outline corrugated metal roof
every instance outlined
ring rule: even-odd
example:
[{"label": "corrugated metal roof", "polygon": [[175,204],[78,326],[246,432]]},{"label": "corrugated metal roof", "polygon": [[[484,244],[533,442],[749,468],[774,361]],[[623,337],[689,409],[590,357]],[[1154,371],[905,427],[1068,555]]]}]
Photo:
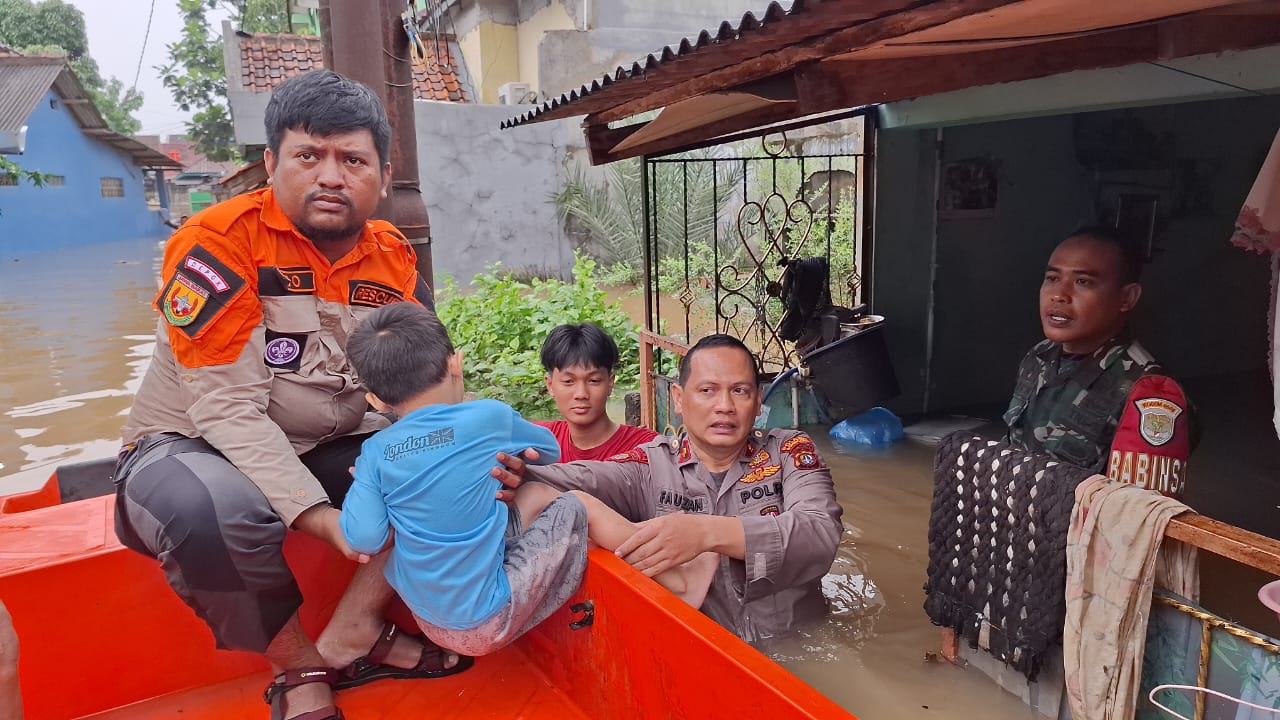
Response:
[{"label": "corrugated metal roof", "polygon": [[[726,20],[715,30],[703,30],[692,40],[685,38],[679,44],[665,47],[628,66],[622,66],[594,81],[502,123],[504,129],[534,121],[588,114],[644,94],[647,89],[641,82],[627,82],[625,89],[618,85],[621,81],[643,80],[659,74],[680,74],[682,79],[739,62],[780,46],[779,35],[786,34],[785,44],[796,43],[921,3],[917,0],[797,0],[787,9],[773,1],[759,18],[751,12],[746,12],[736,27]],[[681,73],[686,58],[707,55],[708,48],[715,48],[716,63],[702,64]],[[556,112],[572,103],[572,111]]]},{"label": "corrugated metal roof", "polygon": [[37,105],[65,67],[64,59],[60,57],[50,58],[19,56],[0,56],[0,132],[16,132],[23,126]]},{"label": "corrugated metal roof", "polygon": [[44,94],[51,88],[63,99],[66,107],[86,135],[125,152],[138,166],[152,168],[181,168],[180,163],[134,139],[110,130],[80,82],[61,56],[0,56],[0,131],[15,131],[25,124]]}]

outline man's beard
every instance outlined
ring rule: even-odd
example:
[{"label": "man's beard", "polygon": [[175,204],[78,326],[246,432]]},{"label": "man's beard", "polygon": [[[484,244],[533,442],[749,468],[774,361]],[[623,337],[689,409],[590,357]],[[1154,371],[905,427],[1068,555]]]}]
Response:
[{"label": "man's beard", "polygon": [[346,241],[360,234],[364,226],[364,222],[349,224],[340,228],[320,228],[304,223],[296,223],[296,227],[302,235],[318,245]]},{"label": "man's beard", "polygon": [[[331,243],[346,241],[360,234],[364,226],[364,220],[356,221],[353,217],[352,222],[339,228],[320,228],[304,222],[295,223],[300,233],[316,244]],[[330,191],[314,191],[307,195],[304,201],[304,207],[311,204],[318,196],[331,196],[340,198],[350,212],[352,208],[351,200],[343,194]]]}]

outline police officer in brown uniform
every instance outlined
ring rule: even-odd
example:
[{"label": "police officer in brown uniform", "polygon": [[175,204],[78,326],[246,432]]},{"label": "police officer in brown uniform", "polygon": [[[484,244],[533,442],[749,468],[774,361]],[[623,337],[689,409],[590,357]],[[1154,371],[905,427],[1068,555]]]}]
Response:
[{"label": "police officer in brown uniform", "polygon": [[837,502],[831,476],[807,434],[791,430],[752,430],[761,401],[754,357],[740,341],[728,335],[710,335],[695,344],[681,362],[679,384],[672,389],[676,408],[683,416],[685,430],[677,437],[662,437],[604,462],[581,462],[527,468],[524,479],[546,483],[560,490],[587,490],[641,528],[615,552],[650,577],[706,552],[723,556],[701,611],[749,642],[775,636],[826,615],[819,579],[830,569],[842,531],[842,508]]}]

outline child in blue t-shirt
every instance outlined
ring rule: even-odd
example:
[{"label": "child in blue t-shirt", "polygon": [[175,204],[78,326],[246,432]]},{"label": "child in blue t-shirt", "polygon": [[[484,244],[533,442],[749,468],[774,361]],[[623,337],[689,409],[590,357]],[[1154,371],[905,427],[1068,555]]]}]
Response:
[{"label": "child in blue t-shirt", "polygon": [[[403,302],[377,308],[352,333],[346,350],[374,408],[399,416],[394,424],[366,440],[355,466],[354,482],[342,506],[340,524],[347,542],[358,552],[375,553],[393,542],[385,572],[389,582],[407,604],[424,633],[436,644],[469,655],[483,655],[504,647],[564,604],[580,584],[585,567],[588,537],[606,549],[614,549],[633,533],[637,527],[587,493],[573,492],[561,495],[537,484],[518,490],[513,508],[496,498],[501,485],[489,472],[496,452],[518,454],[528,448],[537,449],[540,464],[558,461],[559,447],[552,432],[526,421],[509,406],[494,400],[463,401],[462,360],[435,314],[415,303]],[[700,605],[714,572],[714,561],[678,567],[654,578],[696,606]]]}]

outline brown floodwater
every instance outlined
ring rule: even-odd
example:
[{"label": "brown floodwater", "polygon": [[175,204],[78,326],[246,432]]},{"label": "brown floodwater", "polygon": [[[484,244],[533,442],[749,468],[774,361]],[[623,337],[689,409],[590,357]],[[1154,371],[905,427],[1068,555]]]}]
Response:
[{"label": "brown floodwater", "polygon": [[56,464],[109,456],[118,448],[119,432],[152,349],[155,316],[149,305],[155,294],[160,240],[153,238],[94,245],[55,252],[34,252],[0,259],[0,410],[0,495],[39,486]]},{"label": "brown floodwater", "polygon": [[[925,660],[926,653],[938,651],[940,635],[922,611],[932,448],[909,439],[882,451],[843,452],[833,447],[824,431],[813,431],[832,469],[845,513],[846,530],[835,565],[823,584],[834,611],[825,625],[770,650],[772,656],[836,702],[865,720],[937,716],[1030,719],[1038,716],[976,671]],[[150,305],[154,295],[158,245],[153,239],[0,260],[0,333],[4,362],[0,370],[0,495],[38,486],[56,464],[114,454],[124,417],[151,352],[155,317]]]}]

